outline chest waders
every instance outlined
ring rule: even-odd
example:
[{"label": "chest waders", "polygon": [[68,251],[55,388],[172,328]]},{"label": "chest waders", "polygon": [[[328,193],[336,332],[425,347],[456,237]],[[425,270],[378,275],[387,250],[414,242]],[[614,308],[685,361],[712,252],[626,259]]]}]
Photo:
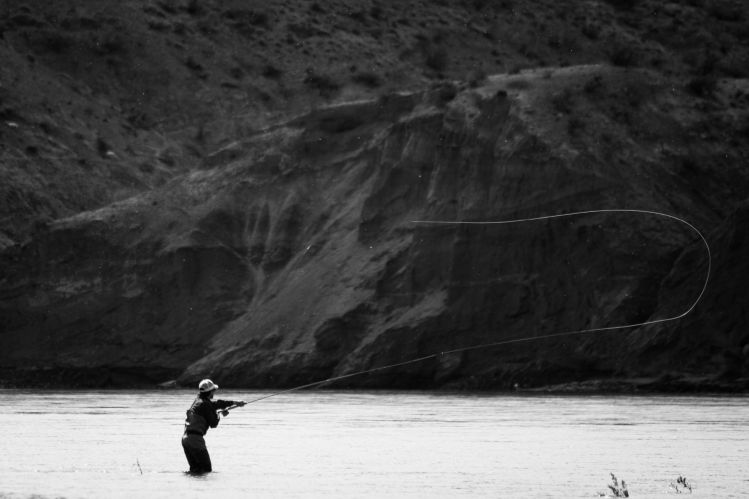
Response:
[{"label": "chest waders", "polygon": [[204,436],[208,428],[208,422],[200,415],[195,413],[192,408],[187,411],[187,415],[185,423],[185,430],[181,441],[184,452],[190,467],[190,473],[204,473],[212,471],[212,463],[205,443]]}]

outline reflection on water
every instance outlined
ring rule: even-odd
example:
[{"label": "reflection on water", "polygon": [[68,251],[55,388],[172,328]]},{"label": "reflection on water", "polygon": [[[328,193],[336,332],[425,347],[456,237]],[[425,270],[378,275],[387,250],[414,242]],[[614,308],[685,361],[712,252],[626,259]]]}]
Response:
[{"label": "reflection on water", "polygon": [[[275,397],[236,410],[206,437],[216,473],[191,477],[180,444],[184,413],[194,397],[192,391],[93,391],[77,392],[1,390],[0,423],[4,429],[0,459],[0,497],[27,497],[33,493],[48,497],[203,497],[207,494],[250,497],[596,497],[607,488],[610,471],[627,481],[632,498],[670,496],[669,483],[685,475],[695,487],[693,497],[744,497],[749,486],[749,397],[550,397],[361,392],[303,392]],[[219,397],[250,400],[259,393],[222,390]]]}]

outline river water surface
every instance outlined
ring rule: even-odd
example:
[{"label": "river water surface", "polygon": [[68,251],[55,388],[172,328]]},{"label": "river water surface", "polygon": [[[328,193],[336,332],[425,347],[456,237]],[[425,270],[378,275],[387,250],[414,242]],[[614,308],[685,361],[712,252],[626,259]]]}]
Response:
[{"label": "river water surface", "polygon": [[[375,392],[300,392],[271,398],[235,410],[206,436],[215,472],[204,476],[189,476],[180,443],[184,414],[193,399],[193,391],[51,391],[1,390],[0,423],[3,429],[0,450],[0,497],[132,498],[137,497],[334,497],[447,498],[598,497],[611,482],[610,473],[626,481],[631,498],[676,496],[670,483],[684,475],[693,487],[692,497],[749,497],[749,397],[506,396]],[[248,400],[263,394],[257,392],[219,390],[219,398]]]}]

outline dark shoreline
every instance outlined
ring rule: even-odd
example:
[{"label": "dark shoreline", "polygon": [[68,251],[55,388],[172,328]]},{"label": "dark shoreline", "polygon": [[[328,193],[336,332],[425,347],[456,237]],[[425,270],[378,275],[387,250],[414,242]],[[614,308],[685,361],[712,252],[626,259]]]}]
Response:
[{"label": "dark shoreline", "polygon": [[[319,387],[318,390],[352,390],[421,391],[438,393],[515,394],[542,395],[672,395],[749,394],[749,378],[728,379],[711,376],[697,376],[685,374],[671,374],[658,377],[616,378],[592,379],[534,386],[491,387],[461,386],[457,384],[427,386],[419,385],[398,387],[349,384],[342,386]],[[145,389],[168,390],[193,388],[176,382],[177,372],[167,369],[138,370],[110,368],[44,368],[16,369],[0,368],[0,389],[45,389],[60,390],[113,389]],[[294,386],[242,386],[223,383],[224,388],[238,390],[286,390]]]}]

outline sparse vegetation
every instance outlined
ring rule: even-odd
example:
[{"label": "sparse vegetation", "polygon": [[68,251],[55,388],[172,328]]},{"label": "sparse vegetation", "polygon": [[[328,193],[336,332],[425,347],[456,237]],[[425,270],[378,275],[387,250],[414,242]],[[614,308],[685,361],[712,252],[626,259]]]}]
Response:
[{"label": "sparse vegetation", "polygon": [[611,496],[607,493],[603,493],[599,492],[599,496],[606,497],[629,497],[629,493],[625,482],[623,479],[620,483],[616,476],[612,473],[610,473],[611,478],[611,482],[608,486]]},{"label": "sparse vegetation", "polygon": [[686,477],[680,475],[675,481],[670,483],[670,488],[674,490],[676,494],[686,493],[687,491],[691,494],[693,490],[693,486],[689,482]]}]

